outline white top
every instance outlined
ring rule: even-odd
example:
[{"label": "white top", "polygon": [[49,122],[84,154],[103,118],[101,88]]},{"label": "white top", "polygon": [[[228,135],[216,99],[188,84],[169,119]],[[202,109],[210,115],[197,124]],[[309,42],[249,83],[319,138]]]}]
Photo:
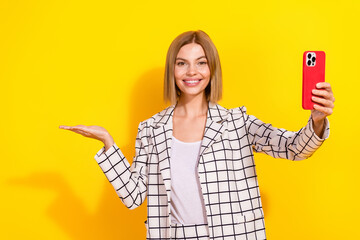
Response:
[{"label": "white top", "polygon": [[200,224],[207,223],[207,220],[205,207],[199,179],[197,167],[198,163],[201,144],[201,141],[193,142],[183,142],[172,136],[172,146],[170,162],[171,180],[171,223],[190,224]]}]

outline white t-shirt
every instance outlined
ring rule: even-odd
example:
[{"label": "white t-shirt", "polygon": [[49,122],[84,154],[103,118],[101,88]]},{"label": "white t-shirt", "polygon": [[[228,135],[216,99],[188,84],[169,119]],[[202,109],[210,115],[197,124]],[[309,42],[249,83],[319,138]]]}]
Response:
[{"label": "white t-shirt", "polygon": [[172,140],[172,146],[170,162],[171,180],[171,223],[190,224],[202,224],[207,222],[206,212],[198,175],[198,170],[197,166],[198,164],[201,141],[193,142],[183,142],[177,139],[173,135]]}]

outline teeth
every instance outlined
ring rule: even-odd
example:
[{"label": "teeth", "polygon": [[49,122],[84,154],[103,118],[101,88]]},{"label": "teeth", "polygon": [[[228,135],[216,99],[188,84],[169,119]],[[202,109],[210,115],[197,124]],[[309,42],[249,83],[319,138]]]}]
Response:
[{"label": "teeth", "polygon": [[186,81],[184,82],[191,83],[195,83],[200,81],[201,80],[196,80],[194,81]]}]

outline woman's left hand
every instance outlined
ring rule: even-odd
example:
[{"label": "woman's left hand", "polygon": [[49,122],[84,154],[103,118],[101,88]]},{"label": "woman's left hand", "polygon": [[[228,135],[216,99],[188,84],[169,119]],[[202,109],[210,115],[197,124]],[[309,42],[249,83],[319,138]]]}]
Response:
[{"label": "woman's left hand", "polygon": [[312,101],[315,102],[313,111],[312,109],[311,111],[311,116],[315,124],[318,123],[322,123],[326,117],[332,114],[334,106],[335,98],[334,98],[330,83],[326,82],[320,82],[316,84],[317,89],[313,89],[312,92],[313,95],[317,95],[312,97]]}]

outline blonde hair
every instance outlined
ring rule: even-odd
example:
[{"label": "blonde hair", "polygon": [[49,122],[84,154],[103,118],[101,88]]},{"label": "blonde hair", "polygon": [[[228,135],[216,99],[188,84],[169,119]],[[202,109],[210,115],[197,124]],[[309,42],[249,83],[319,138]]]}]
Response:
[{"label": "blonde hair", "polygon": [[165,67],[164,82],[164,98],[165,104],[168,100],[172,104],[176,103],[181,92],[179,88],[176,86],[174,74],[175,60],[178,53],[181,47],[187,44],[192,43],[196,43],[202,46],[205,53],[210,71],[210,81],[208,85],[205,89],[206,100],[215,103],[222,98],[222,74],[220,61],[218,53],[216,48],[209,36],[204,32],[200,30],[195,31],[188,31],[181,34],[174,39],[169,48],[167,54]]}]

